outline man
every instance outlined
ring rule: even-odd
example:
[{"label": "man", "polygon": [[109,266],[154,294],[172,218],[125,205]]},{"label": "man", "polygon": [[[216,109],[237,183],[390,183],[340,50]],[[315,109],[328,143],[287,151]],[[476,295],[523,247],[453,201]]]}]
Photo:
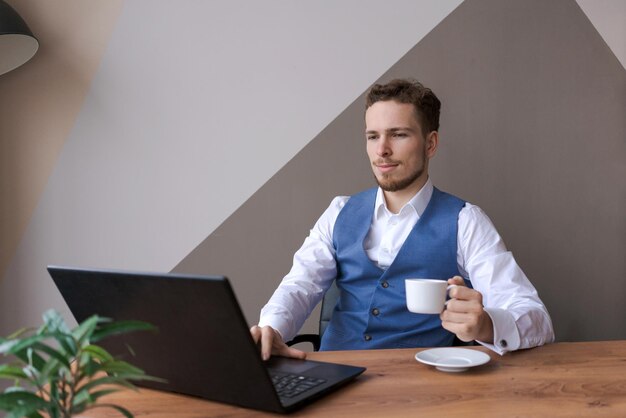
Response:
[{"label": "man", "polygon": [[[321,350],[386,348],[451,345],[455,335],[462,341],[476,341],[499,353],[541,345],[555,340],[551,320],[536,291],[505,246],[490,220],[480,208],[434,188],[428,174],[429,162],[437,152],[440,102],[433,92],[418,82],[407,80],[394,80],[384,85],[374,85],[368,93],[365,112],[367,152],[378,187],[353,196],[335,198],[316,224],[295,256],[293,266],[262,311],[259,325],[251,327],[252,337],[260,344],[263,358],[268,359],[272,354],[304,359],[305,352],[286,346],[285,341],[292,339],[335,279],[340,292],[340,297],[321,344]],[[412,277],[444,279],[455,286],[449,292],[450,299],[440,316],[415,314],[406,310],[404,279]]]}]

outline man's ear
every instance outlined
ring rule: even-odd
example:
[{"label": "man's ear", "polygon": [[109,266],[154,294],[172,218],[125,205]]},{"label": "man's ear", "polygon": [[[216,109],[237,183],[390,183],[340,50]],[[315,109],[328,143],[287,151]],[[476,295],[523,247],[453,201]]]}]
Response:
[{"label": "man's ear", "polygon": [[425,151],[426,155],[428,158],[432,158],[435,154],[437,150],[438,144],[438,131],[432,131],[426,136],[425,147]]}]

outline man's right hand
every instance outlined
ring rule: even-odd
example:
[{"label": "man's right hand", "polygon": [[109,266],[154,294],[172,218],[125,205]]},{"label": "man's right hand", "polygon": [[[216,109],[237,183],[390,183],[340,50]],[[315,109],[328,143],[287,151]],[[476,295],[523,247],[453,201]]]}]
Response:
[{"label": "man's right hand", "polygon": [[277,355],[299,359],[303,359],[307,356],[305,352],[290,347],[285,344],[280,334],[276,330],[269,326],[260,327],[256,325],[250,328],[250,330],[253,340],[261,346],[261,353],[263,360],[268,360],[271,355]]}]

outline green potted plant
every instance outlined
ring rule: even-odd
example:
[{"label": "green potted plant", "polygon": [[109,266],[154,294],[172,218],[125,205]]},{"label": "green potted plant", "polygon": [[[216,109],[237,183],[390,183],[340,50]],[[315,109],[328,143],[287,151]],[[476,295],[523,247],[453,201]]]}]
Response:
[{"label": "green potted plant", "polygon": [[155,330],[155,326],[139,321],[115,321],[95,315],[87,319],[71,331],[60,314],[51,310],[43,315],[44,324],[36,330],[22,329],[6,338],[0,338],[0,353],[11,358],[12,362],[0,365],[0,378],[13,380],[13,385],[0,394],[0,410],[8,411],[7,418],[42,418],[46,416],[52,418],[69,418],[92,408],[101,407],[114,408],[126,417],[134,417],[129,411],[121,406],[98,402],[101,398],[124,388],[137,389],[130,381],[149,380],[161,380],[147,375],[140,369],[124,361],[117,359],[95,343],[107,337],[134,331]]}]

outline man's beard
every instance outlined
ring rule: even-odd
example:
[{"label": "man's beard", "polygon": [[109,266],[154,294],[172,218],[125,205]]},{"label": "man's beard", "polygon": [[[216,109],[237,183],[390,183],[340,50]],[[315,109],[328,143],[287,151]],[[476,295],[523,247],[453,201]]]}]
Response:
[{"label": "man's beard", "polygon": [[384,174],[382,179],[377,178],[379,177],[374,176],[380,188],[385,191],[390,192],[394,192],[402,190],[408,187],[414,183],[417,179],[421,177],[424,172],[424,167],[422,166],[414,172],[407,177],[396,180],[389,179],[385,179]]},{"label": "man's beard", "polygon": [[[381,180],[374,174],[376,181],[381,189],[388,192],[394,192],[402,190],[410,186],[418,179],[424,174],[427,159],[425,147],[422,151],[422,162],[421,166],[404,178],[394,180],[390,178],[385,178],[384,173]],[[396,163],[393,160],[392,163]]]}]

